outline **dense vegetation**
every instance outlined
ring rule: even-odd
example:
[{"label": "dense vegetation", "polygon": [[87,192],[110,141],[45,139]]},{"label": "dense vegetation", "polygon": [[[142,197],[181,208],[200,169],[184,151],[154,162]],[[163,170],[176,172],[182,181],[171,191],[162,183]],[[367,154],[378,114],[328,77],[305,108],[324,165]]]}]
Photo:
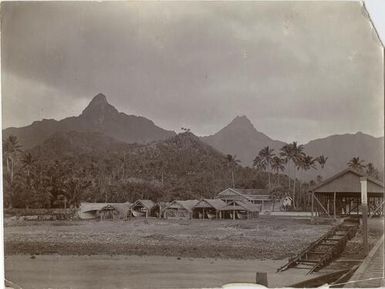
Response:
[{"label": "dense vegetation", "polygon": [[119,143],[111,138],[95,133],[68,132],[68,133],[56,134],[34,149],[23,152],[15,137],[10,137],[4,141],[4,171],[5,207],[34,207],[38,208],[78,206],[81,200],[97,202],[101,201],[116,202],[133,201],[139,198],[149,198],[155,200],[170,200],[175,198],[186,199],[190,198],[211,197],[225,188],[231,186],[231,174],[234,170],[236,186],[248,188],[262,188],[266,185],[264,175],[251,168],[243,168],[236,164],[229,162],[227,157],[202,142],[192,134],[188,132],[176,136],[164,141],[145,145]]},{"label": "dense vegetation", "polygon": [[[303,183],[295,177],[298,170],[322,169],[328,157],[321,156],[314,158],[305,154],[302,146],[295,143],[286,145],[276,152],[268,147],[261,150],[254,160],[254,168],[239,166],[236,156],[222,154],[188,131],[165,140],[148,144],[126,144],[100,133],[71,131],[54,134],[40,145],[24,151],[15,136],[10,136],[3,141],[4,181],[4,202],[6,207],[25,208],[59,208],[78,207],[81,201],[98,202],[118,202],[133,201],[139,198],[156,200],[188,199],[192,198],[213,197],[222,190],[228,187],[251,188],[265,188],[278,197],[289,195],[294,199],[297,208],[306,206],[309,199],[304,194],[310,186],[321,181],[321,177],[308,183]],[[364,167],[363,162],[353,158],[350,165]],[[377,171],[369,164],[372,174]]]}]

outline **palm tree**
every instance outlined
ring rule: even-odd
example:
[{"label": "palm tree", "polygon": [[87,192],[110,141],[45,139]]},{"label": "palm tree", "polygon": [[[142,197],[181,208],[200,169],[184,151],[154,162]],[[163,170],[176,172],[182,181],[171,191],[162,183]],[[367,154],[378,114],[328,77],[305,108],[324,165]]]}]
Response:
[{"label": "palm tree", "polygon": [[366,161],[360,159],[359,157],[353,157],[347,164],[349,168],[359,171],[361,171],[367,166],[363,163]]},{"label": "palm tree", "polygon": [[274,154],[274,149],[269,148],[269,146],[267,146],[265,147],[259,151],[258,156],[260,160],[265,166],[265,170],[269,171],[268,172],[268,182],[269,190],[271,189],[270,178],[270,174],[269,169],[271,168],[272,160],[275,155]]},{"label": "palm tree", "polygon": [[13,192],[14,174],[15,163],[17,159],[18,154],[21,152],[21,146],[18,142],[18,140],[16,136],[10,135],[8,138],[3,141],[3,151],[6,162],[7,171],[9,175],[9,186],[10,184],[9,191],[9,206],[12,207]]},{"label": "palm tree", "polygon": [[293,204],[295,208],[295,201],[296,187],[296,183],[297,171],[300,167],[303,160],[305,156],[304,150],[304,146],[302,145],[298,145],[296,141],[291,144],[292,148],[292,156],[293,154],[292,160],[295,166],[294,175],[293,194]]},{"label": "palm tree", "polygon": [[285,163],[284,159],[281,158],[277,156],[275,156],[272,158],[271,165],[271,169],[276,173],[277,179],[277,184],[279,187],[279,174],[280,170],[282,173],[285,169]]},{"label": "palm tree", "polygon": [[325,155],[320,155],[317,159],[317,161],[322,169],[323,169],[325,165],[327,160],[328,160],[328,157],[323,156]]},{"label": "palm tree", "polygon": [[3,141],[3,150],[6,161],[6,163],[7,169],[11,176],[11,180],[13,180],[14,168],[14,166],[18,153],[21,152],[21,146],[18,142],[18,140],[16,136],[10,135],[7,139]]},{"label": "palm tree", "polygon": [[368,163],[366,167],[366,174],[371,177],[378,179],[379,173],[377,169],[376,169],[372,163]]},{"label": "palm tree", "polygon": [[239,162],[240,164],[240,159],[239,161],[236,157],[236,155],[227,154],[226,157],[227,163],[230,168],[231,168],[232,182],[232,187],[235,188],[234,168],[236,167]]},{"label": "palm tree", "polygon": [[290,184],[291,184],[290,180],[291,174],[290,169],[292,164],[295,159],[295,156],[292,144],[287,144],[283,146],[280,151],[280,155],[283,159],[284,161],[287,165],[288,171],[287,176],[288,174],[288,188],[290,192]]},{"label": "palm tree", "polygon": [[34,166],[37,160],[33,158],[32,154],[29,152],[28,152],[24,154],[22,159],[21,161],[23,165],[22,168],[25,168],[27,171],[27,176],[30,177],[30,173]]}]

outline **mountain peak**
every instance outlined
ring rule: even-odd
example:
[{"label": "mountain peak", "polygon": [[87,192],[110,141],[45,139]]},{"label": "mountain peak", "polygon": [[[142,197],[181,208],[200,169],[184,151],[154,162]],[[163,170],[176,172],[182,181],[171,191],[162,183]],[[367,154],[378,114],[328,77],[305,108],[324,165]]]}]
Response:
[{"label": "mountain peak", "polygon": [[101,93],[98,93],[96,96],[95,95],[91,101],[91,103],[108,103],[105,95]]},{"label": "mountain peak", "polygon": [[101,93],[100,93],[93,97],[93,98],[86,108],[83,110],[82,115],[85,116],[93,116],[98,117],[101,115],[110,114],[114,114],[118,113],[117,109],[108,103],[107,99],[105,95]]},{"label": "mountain peak", "polygon": [[228,126],[229,127],[241,128],[246,129],[250,129],[255,130],[255,128],[253,124],[251,122],[247,117],[248,116],[243,115],[241,116],[237,116],[232,120]]}]

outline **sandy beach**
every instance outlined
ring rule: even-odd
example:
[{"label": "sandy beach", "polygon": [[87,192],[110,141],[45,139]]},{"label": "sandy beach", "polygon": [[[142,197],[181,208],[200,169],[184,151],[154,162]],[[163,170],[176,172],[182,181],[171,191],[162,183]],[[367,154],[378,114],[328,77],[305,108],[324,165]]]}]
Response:
[{"label": "sandy beach", "polygon": [[89,288],[107,288],[111,289],[118,288],[128,288],[132,289],[139,288],[196,288],[219,287],[227,283],[236,282],[248,282],[255,283],[256,271],[268,272],[269,286],[285,286],[304,280],[306,271],[300,270],[289,272],[276,273],[276,269],[286,261],[282,260],[229,260],[206,258],[182,258],[158,256],[108,256],[104,255],[90,256],[74,256],[44,255],[33,258],[25,255],[17,256],[7,256],[5,262],[7,279],[11,280],[25,289],[48,288],[55,288],[59,289],[70,288],[84,289]]}]

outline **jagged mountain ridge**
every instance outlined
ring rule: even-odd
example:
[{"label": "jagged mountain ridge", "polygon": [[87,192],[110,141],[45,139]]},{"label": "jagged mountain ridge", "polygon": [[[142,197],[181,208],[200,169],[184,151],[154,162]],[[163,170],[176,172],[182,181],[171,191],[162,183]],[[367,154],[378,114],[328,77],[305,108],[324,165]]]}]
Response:
[{"label": "jagged mountain ridge", "polygon": [[[56,139],[60,139],[59,134],[73,131],[80,132],[97,133],[111,138],[116,142],[121,142],[119,146],[125,146],[121,143],[130,144],[134,143],[143,144],[164,140],[176,135],[174,131],[168,131],[156,126],[152,121],[144,117],[130,115],[120,112],[108,102],[104,94],[97,94],[78,117],[69,117],[59,121],[51,119],[33,122],[30,126],[18,128],[8,128],[3,130],[3,138],[12,135],[16,135],[25,150],[39,145],[57,133]],[[322,154],[329,158],[324,169],[316,171],[312,170],[305,173],[298,173],[301,177],[308,179],[315,178],[318,174],[327,177],[345,168],[349,160],[353,157],[358,156],[367,162],[372,162],[379,170],[383,172],[383,159],[384,137],[377,138],[361,133],[354,134],[334,135],[310,141],[305,146],[305,152],[315,157]],[[246,116],[238,116],[225,127],[213,135],[200,137],[203,142],[211,146],[221,153],[236,155],[243,166],[250,166],[258,151],[264,147],[269,146],[278,152],[285,142],[274,140],[256,129]],[[65,146],[67,140],[62,136],[61,144],[58,140],[56,146]],[[91,143],[81,145],[84,149],[87,145],[93,150],[95,146]],[[111,143],[111,139],[104,139],[105,144]],[[72,137],[77,136],[72,132]]]},{"label": "jagged mountain ridge", "polygon": [[103,94],[97,94],[79,116],[66,118],[59,121],[51,119],[44,119],[41,121],[36,121],[28,126],[17,128],[8,128],[3,130],[3,137],[5,138],[10,135],[15,135],[24,148],[28,149],[40,144],[54,133],[70,131],[81,131],[98,132],[127,143],[148,143],[156,140],[160,140],[175,136],[175,132],[163,129],[155,125],[153,121],[141,116],[128,115],[119,111],[109,103]]},{"label": "jagged mountain ridge", "polygon": [[[314,157],[321,155],[325,155],[328,159],[324,169],[312,170],[305,172],[298,172],[298,176],[307,180],[313,179],[318,175],[325,177],[330,176],[347,167],[347,162],[354,157],[358,156],[367,163],[371,162],[377,168],[381,171],[385,170],[383,162],[384,156],[384,137],[377,138],[360,132],[354,134],[333,135],[323,138],[313,140],[304,145],[304,149],[306,153]],[[246,116],[237,116],[230,124],[211,136],[201,137],[202,140],[225,154],[229,154],[236,155],[243,165],[252,165],[253,160],[258,153],[263,147],[268,146],[277,152],[287,143],[280,141],[274,140],[257,130]]]},{"label": "jagged mountain ridge", "polygon": [[324,168],[317,171],[310,171],[301,175],[306,179],[312,178],[318,174],[325,178],[331,176],[337,172],[346,168],[349,161],[354,157],[360,157],[360,159],[365,161],[366,164],[370,162],[378,169],[382,172],[384,171],[384,137],[374,137],[370,135],[359,132],[355,134],[348,134],[334,135],[310,141],[309,143],[305,144],[304,148],[307,153],[313,156],[317,156],[322,154],[328,157],[328,159]]}]

